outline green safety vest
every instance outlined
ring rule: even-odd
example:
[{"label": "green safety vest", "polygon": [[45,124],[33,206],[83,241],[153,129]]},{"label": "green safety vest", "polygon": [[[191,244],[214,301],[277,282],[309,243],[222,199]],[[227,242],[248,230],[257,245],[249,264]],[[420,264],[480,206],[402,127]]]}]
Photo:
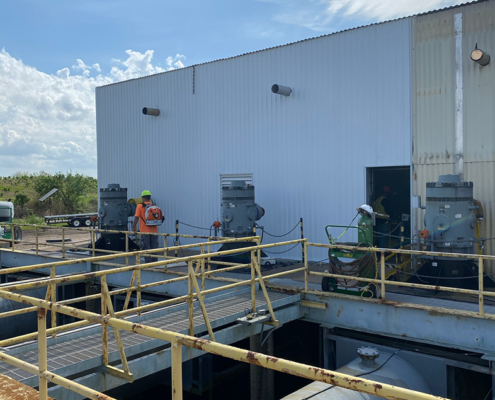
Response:
[{"label": "green safety vest", "polygon": [[382,196],[375,200],[374,207],[374,212],[381,214],[387,214],[383,205],[382,206],[382,202],[386,197],[384,196]]}]

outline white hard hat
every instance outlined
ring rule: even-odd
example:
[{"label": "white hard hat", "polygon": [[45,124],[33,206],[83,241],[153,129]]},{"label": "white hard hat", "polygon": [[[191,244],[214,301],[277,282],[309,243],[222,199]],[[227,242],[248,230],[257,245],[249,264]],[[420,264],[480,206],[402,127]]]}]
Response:
[{"label": "white hard hat", "polygon": [[361,214],[369,214],[369,215],[373,214],[373,208],[370,206],[366,204],[365,204],[360,207],[357,208],[358,213]]}]

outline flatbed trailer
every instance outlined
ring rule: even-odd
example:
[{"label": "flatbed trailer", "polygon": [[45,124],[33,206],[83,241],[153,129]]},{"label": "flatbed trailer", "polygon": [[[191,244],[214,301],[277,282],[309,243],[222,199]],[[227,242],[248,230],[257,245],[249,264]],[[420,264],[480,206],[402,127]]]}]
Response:
[{"label": "flatbed trailer", "polygon": [[75,227],[87,227],[91,226],[91,217],[97,217],[99,213],[84,213],[82,214],[73,214],[61,215],[45,216],[44,218],[46,225],[62,223],[66,223],[70,226]]}]

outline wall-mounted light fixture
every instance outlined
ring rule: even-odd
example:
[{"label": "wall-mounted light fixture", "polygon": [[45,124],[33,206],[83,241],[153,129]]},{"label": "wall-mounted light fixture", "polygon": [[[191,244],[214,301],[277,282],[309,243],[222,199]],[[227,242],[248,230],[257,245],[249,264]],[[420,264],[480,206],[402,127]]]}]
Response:
[{"label": "wall-mounted light fixture", "polygon": [[471,53],[471,59],[475,62],[480,66],[485,66],[489,64],[490,60],[490,56],[485,52],[480,49],[478,49],[477,42],[475,48]]},{"label": "wall-mounted light fixture", "polygon": [[292,90],[290,87],[282,86],[283,85],[274,84],[271,89],[274,94],[278,94],[281,95],[288,96],[291,94]]},{"label": "wall-mounted light fixture", "polygon": [[144,115],[158,116],[160,115],[160,111],[159,109],[144,107],[142,111]]}]

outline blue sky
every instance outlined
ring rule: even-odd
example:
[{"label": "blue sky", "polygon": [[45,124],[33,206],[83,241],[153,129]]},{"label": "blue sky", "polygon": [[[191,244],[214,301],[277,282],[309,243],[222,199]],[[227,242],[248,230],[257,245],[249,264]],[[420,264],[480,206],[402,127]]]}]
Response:
[{"label": "blue sky", "polygon": [[158,0],[143,2],[124,0],[46,1],[20,0],[15,2],[0,2],[0,175],[10,175],[18,171],[34,173],[41,171],[53,172],[70,170],[96,176],[96,158],[94,88],[100,85],[271,47],[354,27],[463,3],[455,0]]}]

